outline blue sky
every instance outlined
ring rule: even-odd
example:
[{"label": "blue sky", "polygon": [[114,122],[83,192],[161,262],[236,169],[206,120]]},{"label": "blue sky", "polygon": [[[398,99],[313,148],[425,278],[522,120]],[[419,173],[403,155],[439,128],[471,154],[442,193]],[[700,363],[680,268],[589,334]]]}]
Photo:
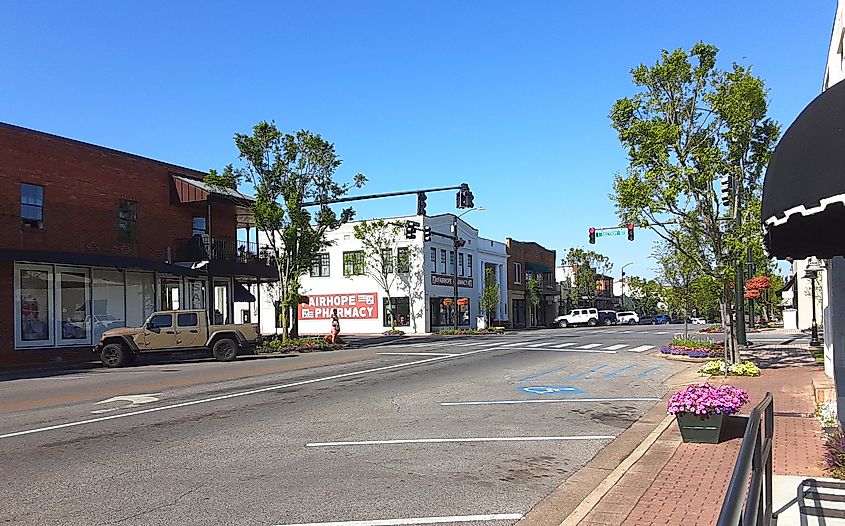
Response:
[{"label": "blue sky", "polygon": [[[488,209],[465,217],[487,237],[536,241],[562,254],[568,247],[587,245],[587,227],[617,224],[609,193],[614,172],[624,171],[627,161],[606,115],[616,99],[633,93],[629,70],[641,62],[654,63],[661,49],[686,48],[700,40],[720,47],[720,66],[729,67],[731,60],[751,65],[770,87],[771,115],[786,128],[809,101],[820,92],[836,0],[792,1],[594,1],[573,2],[370,2],[35,2],[7,3],[0,40],[0,120],[203,170],[237,160],[232,134],[247,131],[259,120],[275,120],[282,130],[311,129],[333,142],[344,161],[338,176],[344,180],[361,171],[371,180],[362,192],[370,193],[470,183],[477,205]],[[652,275],[652,235],[639,230],[634,244],[621,237],[601,239],[593,248],[612,257],[615,275],[626,262],[629,274]],[[415,197],[406,197],[358,204],[358,218],[415,213]],[[428,214],[454,211],[454,194],[450,192],[428,196]]]}]

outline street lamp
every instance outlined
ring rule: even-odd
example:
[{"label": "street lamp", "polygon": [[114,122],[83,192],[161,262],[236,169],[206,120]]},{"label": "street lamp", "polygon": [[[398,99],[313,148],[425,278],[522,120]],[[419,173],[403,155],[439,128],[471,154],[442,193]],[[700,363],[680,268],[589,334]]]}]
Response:
[{"label": "street lamp", "polygon": [[625,268],[633,264],[633,262],[626,264],[622,266],[621,273],[621,293],[620,306],[621,310],[625,311],[624,302],[624,298],[625,276]]},{"label": "street lamp", "polygon": [[809,344],[812,346],[819,346],[820,342],[818,336],[818,329],[816,315],[816,302],[815,285],[818,274],[823,268],[815,257],[809,259],[805,272],[804,278],[810,279],[811,283],[812,320],[811,331],[811,336]]},{"label": "street lamp", "polygon": [[477,207],[468,209],[457,215],[453,214],[453,222],[452,226],[454,251],[453,254],[453,295],[453,326],[456,331],[459,327],[458,316],[459,312],[458,307],[458,249],[465,244],[465,241],[459,238],[458,233],[458,219],[468,213],[475,211],[486,211],[485,207]]}]

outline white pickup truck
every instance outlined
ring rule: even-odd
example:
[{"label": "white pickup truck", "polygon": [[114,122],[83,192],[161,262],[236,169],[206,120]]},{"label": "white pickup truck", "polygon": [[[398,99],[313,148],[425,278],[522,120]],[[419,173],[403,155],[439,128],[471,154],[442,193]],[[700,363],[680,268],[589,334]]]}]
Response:
[{"label": "white pickup truck", "polygon": [[593,308],[584,308],[580,309],[574,309],[569,314],[558,317],[554,320],[558,327],[565,328],[571,326],[578,325],[597,326],[599,319],[599,314],[597,309]]}]

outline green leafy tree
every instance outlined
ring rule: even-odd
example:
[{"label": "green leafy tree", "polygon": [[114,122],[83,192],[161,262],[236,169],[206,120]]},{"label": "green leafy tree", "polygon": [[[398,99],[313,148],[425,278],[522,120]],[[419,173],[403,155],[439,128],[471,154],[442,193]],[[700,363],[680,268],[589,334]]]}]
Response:
[{"label": "green leafy tree", "polygon": [[531,310],[530,313],[534,315],[529,317],[529,319],[533,318],[535,321],[537,318],[537,309],[540,303],[540,297],[539,282],[533,278],[526,281],[526,296],[527,304]]},{"label": "green leafy tree", "polygon": [[597,279],[598,275],[608,274],[612,269],[612,263],[608,257],[596,252],[579,248],[570,248],[562,260],[562,265],[572,269],[572,284],[567,289],[567,293],[575,306],[580,301],[586,299],[590,306],[594,306],[597,295]]},{"label": "green leafy tree", "polygon": [[[310,267],[316,254],[330,245],[325,233],[352,219],[354,213],[351,208],[345,208],[339,215],[324,203],[346,194],[350,188],[362,186],[367,180],[361,173],[354,176],[352,184],[335,182],[335,173],[342,162],[336,154],[334,145],[317,134],[303,129],[294,133],[282,133],[273,122],[262,121],[254,126],[251,134],[235,134],[234,139],[243,166],[227,166],[222,174],[226,179],[234,174],[237,184],[243,182],[255,197],[251,210],[257,229],[263,234],[277,270],[279,279],[274,300],[280,307],[283,342],[289,338],[291,311],[295,309],[301,299],[300,278]],[[322,203],[313,214],[303,205],[308,202]]]},{"label": "green leafy tree", "polygon": [[690,301],[691,307],[694,313],[709,320],[719,318],[720,314],[720,302],[722,295],[722,286],[719,281],[710,276],[698,275],[692,282],[690,286]]},{"label": "green leafy tree", "polygon": [[203,182],[214,188],[233,189],[237,189],[238,183],[238,177],[232,164],[228,164],[219,174],[216,169],[210,169]]},{"label": "green leafy tree", "polygon": [[692,285],[697,273],[696,265],[686,256],[686,252],[692,251],[694,247],[690,247],[684,252],[677,251],[673,246],[666,243],[660,243],[653,254],[659,265],[659,280],[666,290],[666,300],[671,313],[680,314],[684,320],[684,338],[688,336],[688,319],[692,293]]},{"label": "green leafy tree", "polygon": [[641,315],[650,315],[656,313],[660,310],[660,304],[664,302],[665,291],[662,285],[655,280],[643,278],[636,276],[630,276],[628,282],[629,294],[635,306],[635,310]]},{"label": "green leafy tree", "polygon": [[500,285],[497,280],[493,269],[488,267],[484,273],[484,288],[480,299],[481,309],[485,312],[488,327],[492,324],[494,312],[495,314],[499,306],[501,291]]},{"label": "green leafy tree", "polygon": [[402,229],[401,225],[380,220],[374,221],[363,221],[353,227],[354,237],[360,241],[364,250],[364,272],[372,278],[385,293],[388,306],[388,318],[392,330],[396,329],[394,308],[391,293],[394,283],[400,273],[405,273],[410,271],[409,251],[403,251],[397,256],[399,236]]},{"label": "green leafy tree", "polygon": [[[721,285],[721,310],[723,323],[727,324],[733,274],[748,245],[761,246],[759,211],[762,176],[779,133],[778,124],[768,117],[767,91],[762,80],[752,75],[751,69],[734,63],[728,72],[716,67],[717,47],[698,42],[690,51],[663,51],[659,60],[650,67],[642,64],[631,71],[633,83],[639,89],[635,95],[617,100],[610,113],[612,124],[628,154],[629,164],[625,175],[617,175],[611,196],[623,221],[651,228],[661,239],[688,258],[700,273],[718,280]],[[736,189],[734,203],[725,210],[716,189],[722,175],[732,176]],[[732,213],[739,215],[744,226],[738,229],[735,222],[721,220]],[[740,198],[744,206],[735,206]]]}]

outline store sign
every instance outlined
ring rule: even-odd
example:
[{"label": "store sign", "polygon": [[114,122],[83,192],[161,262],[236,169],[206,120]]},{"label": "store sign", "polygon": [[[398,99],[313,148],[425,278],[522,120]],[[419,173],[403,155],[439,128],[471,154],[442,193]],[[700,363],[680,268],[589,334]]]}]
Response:
[{"label": "store sign", "polygon": [[326,320],[331,318],[332,312],[336,308],[339,319],[378,319],[379,315],[377,299],[377,293],[357,293],[351,294],[308,295],[308,304],[299,304],[299,320]]},{"label": "store sign", "polygon": [[[431,285],[450,286],[454,287],[454,276],[437,274],[431,274]],[[458,286],[465,288],[473,288],[473,278],[459,277],[458,280]]]}]

